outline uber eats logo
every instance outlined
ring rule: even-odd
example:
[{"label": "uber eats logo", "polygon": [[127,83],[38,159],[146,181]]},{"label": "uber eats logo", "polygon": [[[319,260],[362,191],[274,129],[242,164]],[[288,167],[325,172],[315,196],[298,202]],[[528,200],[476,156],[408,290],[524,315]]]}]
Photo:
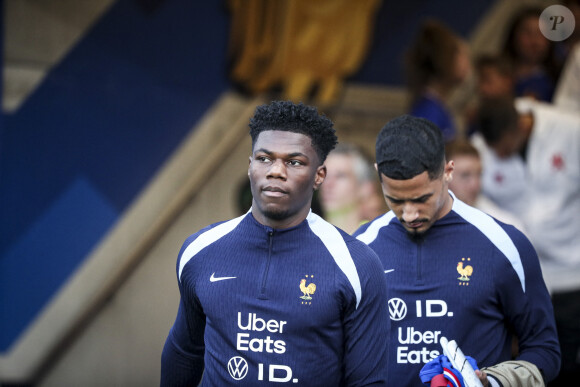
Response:
[{"label": "uber eats logo", "polygon": [[275,340],[268,334],[265,338],[259,337],[251,337],[251,332],[264,332],[282,334],[284,331],[284,327],[287,323],[286,321],[270,320],[266,321],[262,318],[258,317],[256,313],[248,313],[246,318],[238,311],[238,328],[243,331],[249,331],[250,333],[240,332],[237,335],[237,349],[243,351],[264,352],[282,354],[286,352],[286,343],[282,340]]},{"label": "uber eats logo", "polygon": [[[283,320],[269,319],[265,319],[256,313],[244,313],[238,312],[237,319],[236,349],[241,352],[249,354],[253,352],[256,353],[265,353],[275,355],[281,355],[285,354],[287,349],[286,343],[282,338],[287,326],[287,321]],[[298,383],[298,379],[293,377],[293,370],[288,366],[280,364],[271,364],[257,363],[257,370],[254,369],[250,374],[255,376],[260,381],[268,381],[274,383]],[[250,366],[245,358],[241,356],[234,356],[229,361],[227,365],[227,369],[231,377],[235,380],[239,380],[243,379],[248,375]]]},{"label": "uber eats logo", "polygon": [[398,322],[407,319],[409,323],[400,325],[396,324],[397,346],[396,357],[397,363],[402,364],[412,363],[410,364],[426,363],[439,355],[439,339],[441,336],[441,331],[436,330],[432,331],[428,330],[422,331],[413,326],[413,322],[419,322],[419,319],[430,318],[453,317],[453,312],[448,310],[447,302],[440,300],[415,300],[414,305],[414,314],[412,308],[412,303],[410,308],[402,298],[391,298],[388,302],[389,313],[391,320]]}]

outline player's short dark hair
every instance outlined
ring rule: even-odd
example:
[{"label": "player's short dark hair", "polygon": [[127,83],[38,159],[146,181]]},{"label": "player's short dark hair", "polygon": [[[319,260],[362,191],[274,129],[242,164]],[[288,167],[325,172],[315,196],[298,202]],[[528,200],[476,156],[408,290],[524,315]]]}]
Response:
[{"label": "player's short dark hair", "polygon": [[475,121],[475,129],[480,132],[486,142],[489,146],[493,146],[508,132],[517,130],[518,118],[519,116],[515,108],[513,98],[496,97],[498,98],[490,98],[482,99],[478,108]]},{"label": "player's short dark hair", "polygon": [[320,165],[324,162],[328,154],[337,145],[337,137],[333,126],[333,122],[323,114],[320,114],[316,108],[302,103],[296,104],[290,101],[272,101],[271,103],[259,106],[256,108],[254,116],[250,119],[249,127],[253,147],[258,137],[261,132],[271,130],[286,131],[303,134],[311,138],[311,143],[316,152],[319,157]]},{"label": "player's short dark hair", "polygon": [[408,115],[402,115],[388,122],[381,130],[376,141],[376,161],[380,179],[382,174],[392,179],[401,180],[408,180],[426,171],[431,180],[440,177],[443,173],[445,161],[444,142],[441,130],[438,126],[429,120]]}]

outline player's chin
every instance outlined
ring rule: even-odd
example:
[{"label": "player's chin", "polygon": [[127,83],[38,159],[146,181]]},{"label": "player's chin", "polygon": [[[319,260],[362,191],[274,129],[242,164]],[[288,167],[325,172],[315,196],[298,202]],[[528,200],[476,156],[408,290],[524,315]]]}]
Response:
[{"label": "player's chin", "polygon": [[406,228],[407,234],[410,240],[411,240],[415,242],[420,242],[424,239],[425,235],[426,229],[423,230],[419,228]]},{"label": "player's chin", "polygon": [[289,211],[288,207],[284,206],[276,205],[271,204],[266,206],[263,211],[265,217],[266,217],[273,220],[282,220],[287,219],[290,215],[290,211]]}]

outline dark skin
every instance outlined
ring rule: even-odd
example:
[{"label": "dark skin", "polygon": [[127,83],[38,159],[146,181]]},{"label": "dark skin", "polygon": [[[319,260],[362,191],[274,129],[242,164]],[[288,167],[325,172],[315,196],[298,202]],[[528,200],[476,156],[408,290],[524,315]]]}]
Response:
[{"label": "dark skin", "polygon": [[326,167],[322,165],[320,160],[311,143],[311,138],[303,134],[284,131],[269,130],[260,133],[254,144],[253,152],[249,159],[249,165],[248,174],[250,181],[253,198],[252,203],[252,214],[259,223],[277,229],[289,228],[300,224],[307,216],[310,210],[313,193],[320,187],[326,175]]}]

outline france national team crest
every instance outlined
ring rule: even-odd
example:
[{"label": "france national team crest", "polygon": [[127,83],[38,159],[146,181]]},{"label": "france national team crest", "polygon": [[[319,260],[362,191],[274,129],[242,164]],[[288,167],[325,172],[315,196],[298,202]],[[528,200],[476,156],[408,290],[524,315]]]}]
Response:
[{"label": "france national team crest", "polygon": [[301,292],[303,293],[303,296],[299,297],[303,300],[302,303],[304,305],[309,305],[311,304],[312,296],[315,292],[316,290],[316,286],[313,282],[307,283],[308,277],[310,277],[310,281],[312,281],[313,275],[307,275],[306,274],[305,279],[301,279],[299,287]]},{"label": "france national team crest", "polygon": [[469,285],[470,278],[469,278],[473,273],[473,267],[467,263],[472,259],[468,258],[462,258],[462,259],[457,265],[457,272],[461,275],[458,278],[460,282],[459,283],[460,287],[461,285],[465,286]]}]

